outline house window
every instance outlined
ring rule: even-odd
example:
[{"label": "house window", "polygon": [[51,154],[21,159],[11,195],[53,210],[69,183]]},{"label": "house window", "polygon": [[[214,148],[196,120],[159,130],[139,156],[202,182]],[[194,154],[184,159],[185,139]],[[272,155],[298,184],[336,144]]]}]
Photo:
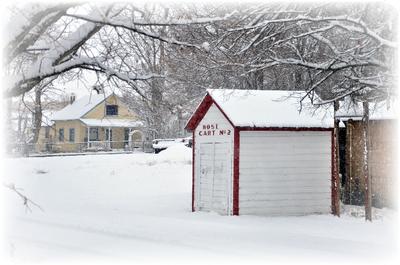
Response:
[{"label": "house window", "polygon": [[64,141],[64,128],[60,128],[59,131],[59,140],[60,142]]},{"label": "house window", "polygon": [[90,128],[90,141],[97,141],[99,140],[98,133],[98,128]]},{"label": "house window", "polygon": [[71,142],[75,142],[75,130],[74,128],[70,128],[69,131],[69,141]]},{"label": "house window", "polygon": [[106,105],[106,115],[118,115],[118,105]]},{"label": "house window", "polygon": [[51,127],[47,126],[45,128],[45,138],[48,139],[50,135],[50,128]]}]

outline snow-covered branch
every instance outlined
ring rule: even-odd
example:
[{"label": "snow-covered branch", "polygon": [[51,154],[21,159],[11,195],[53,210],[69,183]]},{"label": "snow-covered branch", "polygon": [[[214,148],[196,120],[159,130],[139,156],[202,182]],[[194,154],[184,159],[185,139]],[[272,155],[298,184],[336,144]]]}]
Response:
[{"label": "snow-covered branch", "polygon": [[98,59],[87,58],[83,57],[76,57],[76,58],[66,61],[60,64],[56,65],[52,67],[43,68],[37,72],[31,72],[30,75],[23,76],[17,77],[12,85],[10,90],[6,91],[5,96],[10,97],[19,95],[24,93],[30,90],[33,86],[37,84],[42,80],[46,78],[55,76],[68,71],[79,68],[84,68],[88,70],[98,71],[104,73],[109,77],[115,76],[119,79],[127,82],[136,81],[141,81],[150,79],[155,78],[163,78],[163,76],[153,74],[141,75],[137,75],[133,73],[122,73],[112,69],[99,61]]},{"label": "snow-covered branch", "polygon": [[[81,69],[98,73],[101,79],[142,92],[152,101],[149,108],[154,111],[158,106],[155,102],[163,99],[166,87],[179,85],[187,92],[193,83],[196,90],[208,87],[228,87],[244,89],[294,89],[327,94],[327,97],[359,92],[353,90],[364,86],[371,90],[382,91],[390,88],[395,64],[394,60],[397,47],[396,37],[393,31],[394,17],[390,8],[375,10],[373,5],[349,5],[350,8],[327,4],[321,5],[310,4],[300,5],[279,4],[265,5],[199,6],[177,8],[156,4],[148,6],[118,3],[111,6],[78,5],[83,8],[63,9],[44,16],[42,21],[58,21],[51,16],[62,15],[61,24],[46,28],[52,33],[44,42],[40,38],[23,49],[24,53],[10,64],[8,74],[13,76],[6,91],[7,95],[15,96],[28,91],[38,85],[43,79],[60,75],[67,76],[70,70]],[[377,12],[380,17],[371,16]],[[25,38],[31,33],[27,31]]]},{"label": "snow-covered branch", "polygon": [[[145,23],[135,22],[133,23],[122,20],[112,19],[103,18],[103,19],[87,16],[71,15],[69,13],[69,16],[87,21],[93,23],[104,25],[126,29],[145,36],[151,38],[156,39],[163,42],[173,44],[196,48],[198,49],[202,49],[201,46],[186,42],[179,41],[173,38],[168,38],[159,34],[154,33],[139,27],[136,25],[144,26],[148,26],[152,23]],[[173,22],[169,24],[167,23],[156,22],[156,26],[165,26],[180,25],[184,25],[177,22]],[[200,22],[193,23],[194,24],[200,24]],[[221,19],[215,20],[220,21]],[[206,22],[201,22],[202,23],[208,23]],[[212,21],[214,20],[209,20]]]},{"label": "snow-covered branch", "polygon": [[[174,36],[166,33],[165,27],[206,25],[227,20],[237,12],[235,11],[223,16],[217,16],[186,19],[165,18],[161,19],[155,16],[144,15],[132,20],[125,19],[126,15],[121,15],[124,11],[124,5],[116,5],[92,6],[86,14],[79,14],[85,9],[69,9],[69,5],[61,6],[54,10],[50,8],[44,9],[50,12],[46,17],[40,12],[34,16],[37,20],[30,21],[33,25],[21,33],[22,38],[31,38],[25,42],[23,47],[18,49],[14,57],[18,55],[22,58],[28,54],[30,61],[20,62],[16,65],[10,64],[12,58],[6,63],[12,68],[7,83],[8,85],[4,94],[8,96],[17,96],[30,90],[39,84],[44,78],[53,77],[77,68],[105,73],[107,78],[114,77],[126,81],[147,80],[151,78],[161,78],[162,74],[153,74],[147,75],[135,74],[135,71],[129,63],[124,62],[127,55],[120,57],[119,50],[113,50],[112,46],[119,42],[120,33],[116,38],[109,29],[125,29],[127,34],[134,33],[145,38],[175,45],[193,48],[202,51],[204,47],[191,42],[177,40]],[[53,42],[38,41],[42,34],[58,21],[61,17],[67,17],[69,21],[74,21],[76,25],[69,28],[69,34],[65,28]],[[90,47],[94,35],[97,40],[105,44],[99,43],[102,47]],[[119,68],[123,65],[134,72],[127,74]],[[14,48],[15,40],[9,46]],[[139,71],[139,73],[146,72],[155,72],[151,71]],[[99,49],[110,49],[105,51]],[[129,58],[131,64],[132,58]],[[161,30],[153,30],[158,28]]]},{"label": "snow-covered branch", "polygon": [[95,17],[84,15],[71,14],[69,13],[65,15],[67,16],[87,21],[92,22],[99,23],[103,23],[112,26],[120,27],[133,28],[139,26],[158,26],[162,27],[167,26],[187,26],[201,24],[208,24],[218,22],[225,21],[232,17],[238,11],[234,11],[228,14],[223,17],[206,17],[187,19],[154,19],[150,20],[138,19],[133,20],[129,19],[108,19],[100,20]]},{"label": "snow-covered branch", "polygon": [[89,22],[82,25],[74,32],[64,39],[59,42],[59,45],[52,47],[52,49],[43,52],[29,68],[18,76],[9,77],[7,89],[5,93],[6,96],[16,96],[28,91],[38,84],[44,78],[56,75],[74,68],[82,62],[74,60],[63,62],[66,58],[76,52],[78,48],[97,32],[100,30],[101,26]]},{"label": "snow-covered branch", "polygon": [[14,183],[7,183],[9,184],[3,183],[3,186],[9,189],[17,194],[23,201],[23,205],[24,205],[26,210],[32,212],[30,205],[32,205],[43,211],[42,207],[41,206],[30,199],[20,191],[23,189],[15,187]]},{"label": "snow-covered branch", "polygon": [[314,90],[329,78],[335,73],[332,71],[331,71],[319,80],[312,85],[306,92],[304,96],[300,99],[300,105],[303,101],[310,93],[314,92]]},{"label": "snow-covered branch", "polygon": [[314,63],[316,62],[310,62],[302,60],[291,58],[279,58],[270,56],[269,58],[273,61],[275,61],[281,64],[294,65],[301,66],[312,69],[316,70],[333,71],[343,70],[344,69],[354,67],[358,67],[372,65],[376,65],[376,62],[367,60],[347,62],[339,62],[338,63],[336,59],[330,59],[329,61]]},{"label": "snow-covered branch", "polygon": [[362,86],[364,87],[359,87],[350,90],[345,93],[339,95],[333,98],[326,100],[321,100],[317,102],[313,102],[313,105],[319,106],[329,104],[343,99],[348,97],[349,96],[366,88],[366,87]]},{"label": "snow-covered branch", "polygon": [[30,6],[23,10],[16,10],[14,15],[9,23],[16,24],[18,20],[20,24],[8,32],[9,34],[5,49],[6,59],[6,64],[11,62],[18,55],[24,52],[38,40],[48,28],[61,18],[62,16],[66,14],[66,10],[72,6],[71,4],[64,4],[60,5],[46,5],[41,8],[35,7],[37,11],[31,15],[26,13],[32,12],[32,10],[26,10],[33,8]]},{"label": "snow-covered branch", "polygon": [[287,18],[269,20],[265,20],[259,23],[258,24],[235,28],[228,30],[229,32],[253,30],[259,28],[263,28],[267,26],[272,24],[291,23],[296,23],[300,26],[300,22],[328,23],[328,28],[336,27],[340,27],[350,32],[355,32],[367,35],[375,40],[380,44],[392,48],[398,48],[398,43],[386,39],[380,36],[372,30],[364,23],[361,21],[350,18],[347,16],[323,17],[313,17],[301,15],[300,16]]}]

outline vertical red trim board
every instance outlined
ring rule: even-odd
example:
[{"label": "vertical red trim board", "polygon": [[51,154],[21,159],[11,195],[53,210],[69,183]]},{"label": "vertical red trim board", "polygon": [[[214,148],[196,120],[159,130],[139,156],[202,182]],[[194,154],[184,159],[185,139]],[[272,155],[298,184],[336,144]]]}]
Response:
[{"label": "vertical red trim board", "polygon": [[238,128],[234,127],[234,150],[233,155],[234,153],[233,174],[233,215],[239,215],[239,161],[240,141],[240,131]]},{"label": "vertical red trim board", "polygon": [[335,199],[334,198],[334,131],[332,131],[331,134],[331,210],[332,214],[335,214],[335,210],[334,203]]},{"label": "vertical red trim board", "polygon": [[339,181],[337,169],[336,150],[336,140],[335,131],[336,130],[332,129],[331,134],[331,210],[333,215],[339,215],[338,210],[338,203],[339,201],[337,189],[339,188]]},{"label": "vertical red trim board", "polygon": [[192,212],[196,211],[195,210],[195,130],[193,130],[192,139]]}]

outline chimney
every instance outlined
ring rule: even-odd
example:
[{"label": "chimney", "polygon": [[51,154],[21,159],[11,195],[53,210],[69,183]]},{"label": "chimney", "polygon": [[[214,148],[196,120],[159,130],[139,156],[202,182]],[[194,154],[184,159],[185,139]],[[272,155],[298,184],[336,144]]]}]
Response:
[{"label": "chimney", "polygon": [[103,94],[104,90],[103,91],[103,86],[101,85],[94,85],[93,87],[93,91],[94,89],[97,93],[98,94]]},{"label": "chimney", "polygon": [[74,93],[71,93],[70,96],[70,100],[69,100],[71,105],[72,103],[73,105],[74,100],[75,102],[76,96]]}]

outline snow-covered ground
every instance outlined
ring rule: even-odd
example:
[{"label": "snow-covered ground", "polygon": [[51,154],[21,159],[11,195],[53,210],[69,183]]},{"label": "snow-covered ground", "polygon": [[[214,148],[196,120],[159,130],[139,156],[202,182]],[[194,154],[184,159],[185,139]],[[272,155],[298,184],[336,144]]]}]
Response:
[{"label": "snow-covered ground", "polygon": [[259,263],[265,264],[281,262],[353,264],[357,263],[394,264],[398,261],[396,242],[395,218],[393,213],[380,214],[378,219],[369,224],[359,217],[353,217],[349,210],[340,218],[328,215],[292,217],[220,216],[214,213],[191,213],[191,149],[179,145],[155,155],[142,153],[105,155],[33,158],[5,158],[6,170],[4,183],[13,183],[43,208],[43,212],[32,205],[32,212],[26,212],[19,197],[9,189],[3,191],[7,207],[3,218],[5,223],[4,245],[6,258],[11,262],[82,263],[101,263],[114,264],[118,262],[133,264],[142,263],[182,264],[205,263]]}]

